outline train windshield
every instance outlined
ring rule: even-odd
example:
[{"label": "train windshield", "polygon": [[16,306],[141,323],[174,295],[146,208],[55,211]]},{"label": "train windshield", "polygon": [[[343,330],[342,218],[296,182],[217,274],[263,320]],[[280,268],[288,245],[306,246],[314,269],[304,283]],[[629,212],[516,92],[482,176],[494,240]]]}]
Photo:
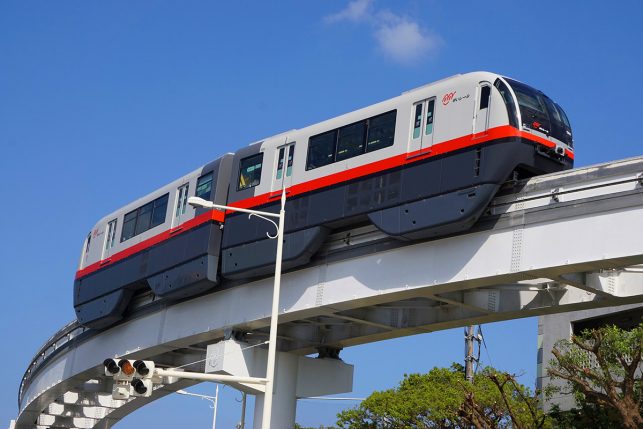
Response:
[{"label": "train windshield", "polygon": [[516,95],[522,119],[522,126],[536,130],[555,138],[562,142],[571,146],[573,145],[572,130],[568,119],[562,108],[543,93],[529,86],[511,79],[505,78],[513,90]]}]

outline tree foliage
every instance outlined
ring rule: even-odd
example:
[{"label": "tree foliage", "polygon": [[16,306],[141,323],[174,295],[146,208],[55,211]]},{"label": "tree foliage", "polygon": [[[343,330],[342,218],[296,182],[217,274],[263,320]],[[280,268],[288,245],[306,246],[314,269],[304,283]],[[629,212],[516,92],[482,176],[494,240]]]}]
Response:
[{"label": "tree foliage", "polygon": [[547,390],[549,395],[566,389],[567,393],[574,393],[580,408],[599,410],[603,409],[607,412],[617,416],[623,428],[643,428],[642,406],[643,394],[643,384],[641,378],[641,369],[643,350],[643,324],[638,327],[630,331],[625,331],[613,326],[608,326],[572,337],[571,340],[562,340],[557,343],[552,351],[555,358],[550,363],[548,373],[552,379],[560,379],[566,382],[563,387],[553,385]]},{"label": "tree foliage", "polygon": [[602,407],[587,403],[582,403],[579,407],[569,410],[561,410],[557,405],[553,405],[549,413],[549,415],[556,429],[578,429],[582,428],[609,429],[621,429],[622,425],[620,420],[614,409]]},{"label": "tree foliage", "polygon": [[513,376],[500,373],[490,367],[475,376],[473,384],[466,382],[461,366],[454,365],[450,368],[434,368],[427,374],[407,374],[396,388],[375,392],[355,408],[338,413],[338,428],[349,429],[425,428],[469,428],[473,426],[479,428],[523,428],[544,427],[547,423],[545,416],[536,408],[536,400],[528,389],[516,382]]}]

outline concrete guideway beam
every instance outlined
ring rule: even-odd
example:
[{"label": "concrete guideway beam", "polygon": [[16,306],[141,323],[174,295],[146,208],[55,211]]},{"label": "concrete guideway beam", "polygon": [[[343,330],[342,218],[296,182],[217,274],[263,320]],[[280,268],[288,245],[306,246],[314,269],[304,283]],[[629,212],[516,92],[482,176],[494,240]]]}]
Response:
[{"label": "concrete guideway beam", "polygon": [[[353,250],[348,242],[336,239],[328,254],[307,268],[283,274],[278,344],[281,350],[304,355],[325,347],[336,348],[470,324],[643,301],[643,228],[639,228],[643,213],[643,191],[639,176],[643,170],[643,157],[531,179],[516,193],[499,196],[491,205],[488,215],[469,233],[423,243],[381,245],[382,235],[367,232]],[[112,409],[91,396],[105,379],[101,366],[103,358],[116,356],[137,359],[152,359],[173,367],[204,358],[203,346],[221,340],[230,329],[241,332],[252,341],[265,340],[269,319],[273,279],[266,278],[144,313],[104,332],[87,332],[43,352],[20,393],[20,412],[15,427],[34,428],[41,417],[61,427],[84,423],[76,415],[78,402],[55,416],[42,413],[54,403],[66,404],[70,393],[83,393],[82,405],[114,410],[98,421],[95,427],[107,427],[144,404],[191,384],[181,381],[154,391],[152,398],[136,398]],[[364,251],[370,239],[379,244]]]}]

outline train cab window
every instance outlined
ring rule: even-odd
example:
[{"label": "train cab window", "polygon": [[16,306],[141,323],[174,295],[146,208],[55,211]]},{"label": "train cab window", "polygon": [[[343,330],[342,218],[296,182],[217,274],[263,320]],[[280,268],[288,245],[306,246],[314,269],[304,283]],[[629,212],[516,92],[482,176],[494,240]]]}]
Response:
[{"label": "train cab window", "polygon": [[195,196],[207,200],[211,200],[211,193],[213,177],[213,173],[211,172],[198,178],[196,187]]},{"label": "train cab window", "polygon": [[571,128],[570,122],[564,111],[561,106],[556,103],[554,103],[559,112],[564,124],[568,127]]},{"label": "train cab window", "polygon": [[117,223],[117,219],[114,219],[108,223],[108,230],[105,241],[105,250],[109,250],[110,249],[114,246],[115,238]]},{"label": "train cab window", "polygon": [[164,223],[166,216],[169,193],[159,198],[136,209],[126,214],[124,217],[123,227],[121,235],[121,242],[131,238],[148,230]]},{"label": "train cab window", "polygon": [[86,241],[85,252],[86,255],[88,253],[90,248],[91,240],[92,235],[91,232],[87,235]]},{"label": "train cab window", "polygon": [[487,85],[483,86],[482,85],[481,92],[480,104],[479,109],[481,110],[489,107],[489,103],[491,91],[491,87]]},{"label": "train cab window", "polygon": [[515,104],[514,99],[507,85],[499,79],[496,79],[493,85],[497,88],[501,95],[505,104],[507,111],[510,125],[517,128],[518,127],[517,112]]},{"label": "train cab window", "polygon": [[357,123],[346,126],[339,129],[339,135],[337,145],[336,161],[344,160],[364,153],[364,148],[366,129],[366,121],[362,121]]},{"label": "train cab window", "polygon": [[435,99],[431,99],[428,104],[427,111],[427,116],[425,130],[425,135],[429,135],[432,134],[433,130],[434,115],[435,105]]},{"label": "train cab window", "polygon": [[395,110],[369,119],[368,130],[368,134],[366,146],[366,152],[369,152],[387,147],[392,146],[394,142],[395,127],[396,121],[396,112]]},{"label": "train cab window", "polygon": [[309,142],[308,155],[307,159],[306,170],[310,170],[330,164],[334,162],[337,130],[332,130],[332,131],[311,137],[310,137]]},{"label": "train cab window", "polygon": [[255,155],[245,158],[240,161],[239,174],[239,181],[237,189],[238,191],[256,186],[260,184],[262,166],[263,156],[263,152]]}]

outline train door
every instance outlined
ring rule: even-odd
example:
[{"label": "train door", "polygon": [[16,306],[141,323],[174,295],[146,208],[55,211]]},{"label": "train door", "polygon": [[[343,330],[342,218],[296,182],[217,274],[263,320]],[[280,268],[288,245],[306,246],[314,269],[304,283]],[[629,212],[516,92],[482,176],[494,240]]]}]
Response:
[{"label": "train door", "polygon": [[489,124],[491,85],[485,82],[480,84],[480,87],[478,88],[479,100],[476,106],[475,115],[475,124],[474,133],[476,137],[486,136]]},{"label": "train door", "polygon": [[276,151],[276,160],[272,185],[272,192],[291,186],[292,182],[293,165],[295,149],[295,142],[292,142],[285,145],[278,147]]},{"label": "train door", "polygon": [[176,195],[176,201],[173,215],[172,224],[172,229],[182,224],[187,218],[187,201],[189,194],[189,182],[184,184],[177,188]]},{"label": "train door", "polygon": [[412,128],[409,146],[409,152],[420,150],[431,147],[433,143],[435,107],[435,98],[431,98],[415,103],[412,110]]},{"label": "train door", "polygon": [[117,219],[112,219],[114,220],[109,221],[106,229],[105,240],[103,247],[102,255],[101,259],[103,260],[109,258],[113,253],[113,249],[116,242],[115,238],[116,236],[116,229],[118,224]]}]

